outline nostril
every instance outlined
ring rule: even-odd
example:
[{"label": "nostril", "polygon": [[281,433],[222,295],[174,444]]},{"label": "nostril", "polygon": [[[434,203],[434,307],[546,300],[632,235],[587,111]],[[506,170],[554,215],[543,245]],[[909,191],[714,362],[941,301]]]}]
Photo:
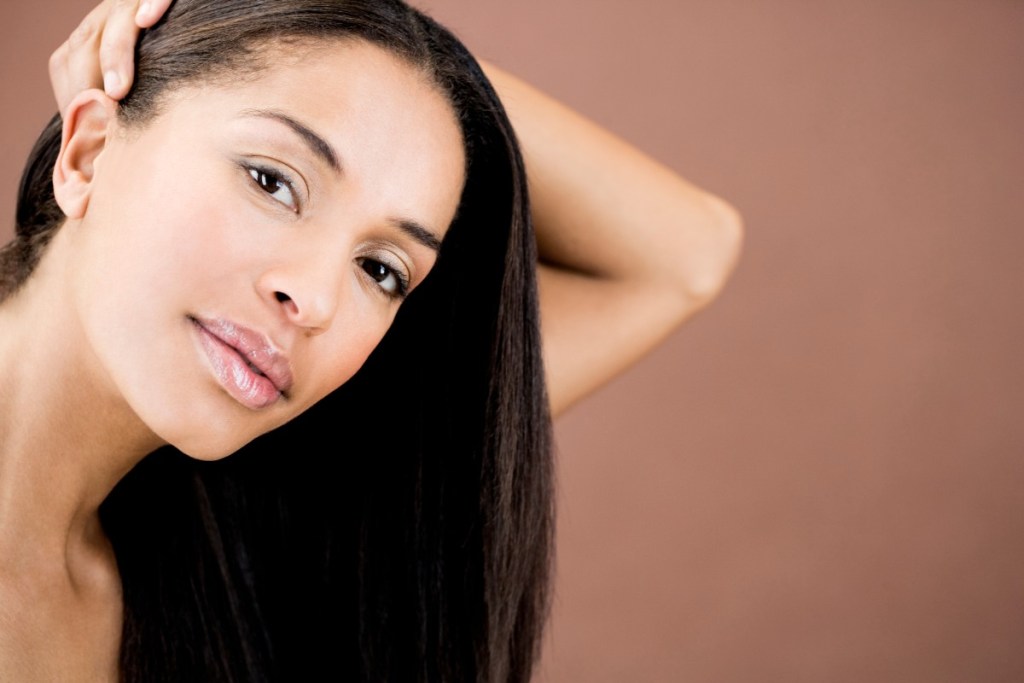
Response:
[{"label": "nostril", "polygon": [[277,302],[281,305],[287,316],[293,318],[299,314],[298,304],[286,293],[279,291],[274,291],[273,295]]}]

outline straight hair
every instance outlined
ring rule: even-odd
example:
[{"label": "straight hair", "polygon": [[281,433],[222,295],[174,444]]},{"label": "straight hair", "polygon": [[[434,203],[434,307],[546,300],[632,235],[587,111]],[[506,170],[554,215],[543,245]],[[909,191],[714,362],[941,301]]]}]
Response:
[{"label": "straight hair", "polygon": [[[429,75],[457,114],[466,151],[466,181],[458,212],[429,277],[403,304],[390,330],[355,377],[305,413],[219,462],[199,462],[168,446],[150,455],[125,477],[101,506],[101,520],[114,548],[123,587],[122,680],[131,682],[312,680],[524,682],[531,679],[549,607],[553,522],[551,428],[540,348],[535,247],[522,157],[505,111],[476,61],[449,31],[399,0],[177,0],[162,21],[139,37],[135,84],[118,109],[126,126],[146,126],[176,88],[258,76],[275,49],[311,50],[342,40],[362,40],[384,48]],[[51,174],[60,146],[60,115],[49,123],[29,157],[19,192],[16,239],[0,252],[0,299],[12,296],[29,277],[64,218],[53,198]]]}]

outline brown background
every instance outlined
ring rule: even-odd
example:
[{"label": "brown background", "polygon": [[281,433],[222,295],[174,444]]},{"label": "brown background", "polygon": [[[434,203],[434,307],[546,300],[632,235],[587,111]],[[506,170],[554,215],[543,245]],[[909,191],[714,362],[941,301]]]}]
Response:
[{"label": "brown background", "polygon": [[[742,263],[721,299],[640,365],[568,413],[559,423],[560,533],[557,594],[542,681],[1024,681],[1024,363],[1021,359],[1024,234],[1024,3],[1012,0],[421,0],[483,55],[545,88],[742,209],[748,235]],[[0,214],[13,216],[13,188],[31,141],[51,110],[44,61],[90,6],[86,0],[4,1],[2,32],[3,120]]]}]

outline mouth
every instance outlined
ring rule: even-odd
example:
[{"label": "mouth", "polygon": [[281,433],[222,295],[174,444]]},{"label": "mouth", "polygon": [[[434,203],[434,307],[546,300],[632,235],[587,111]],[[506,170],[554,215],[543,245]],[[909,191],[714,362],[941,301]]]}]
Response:
[{"label": "mouth", "polygon": [[209,362],[214,377],[226,393],[242,405],[253,410],[265,409],[281,400],[287,400],[292,386],[292,375],[288,359],[272,345],[264,335],[224,319],[187,316],[198,334],[201,349]]}]

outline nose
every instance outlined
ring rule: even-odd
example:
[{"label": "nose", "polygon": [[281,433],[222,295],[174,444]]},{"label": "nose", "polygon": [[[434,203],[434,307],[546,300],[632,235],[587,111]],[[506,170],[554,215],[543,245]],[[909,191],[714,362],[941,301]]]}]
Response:
[{"label": "nose", "polygon": [[337,314],[342,292],[341,266],[338,262],[317,264],[307,261],[281,266],[268,270],[260,277],[257,286],[263,299],[278,310],[288,321],[311,335],[320,334],[328,330]]}]

